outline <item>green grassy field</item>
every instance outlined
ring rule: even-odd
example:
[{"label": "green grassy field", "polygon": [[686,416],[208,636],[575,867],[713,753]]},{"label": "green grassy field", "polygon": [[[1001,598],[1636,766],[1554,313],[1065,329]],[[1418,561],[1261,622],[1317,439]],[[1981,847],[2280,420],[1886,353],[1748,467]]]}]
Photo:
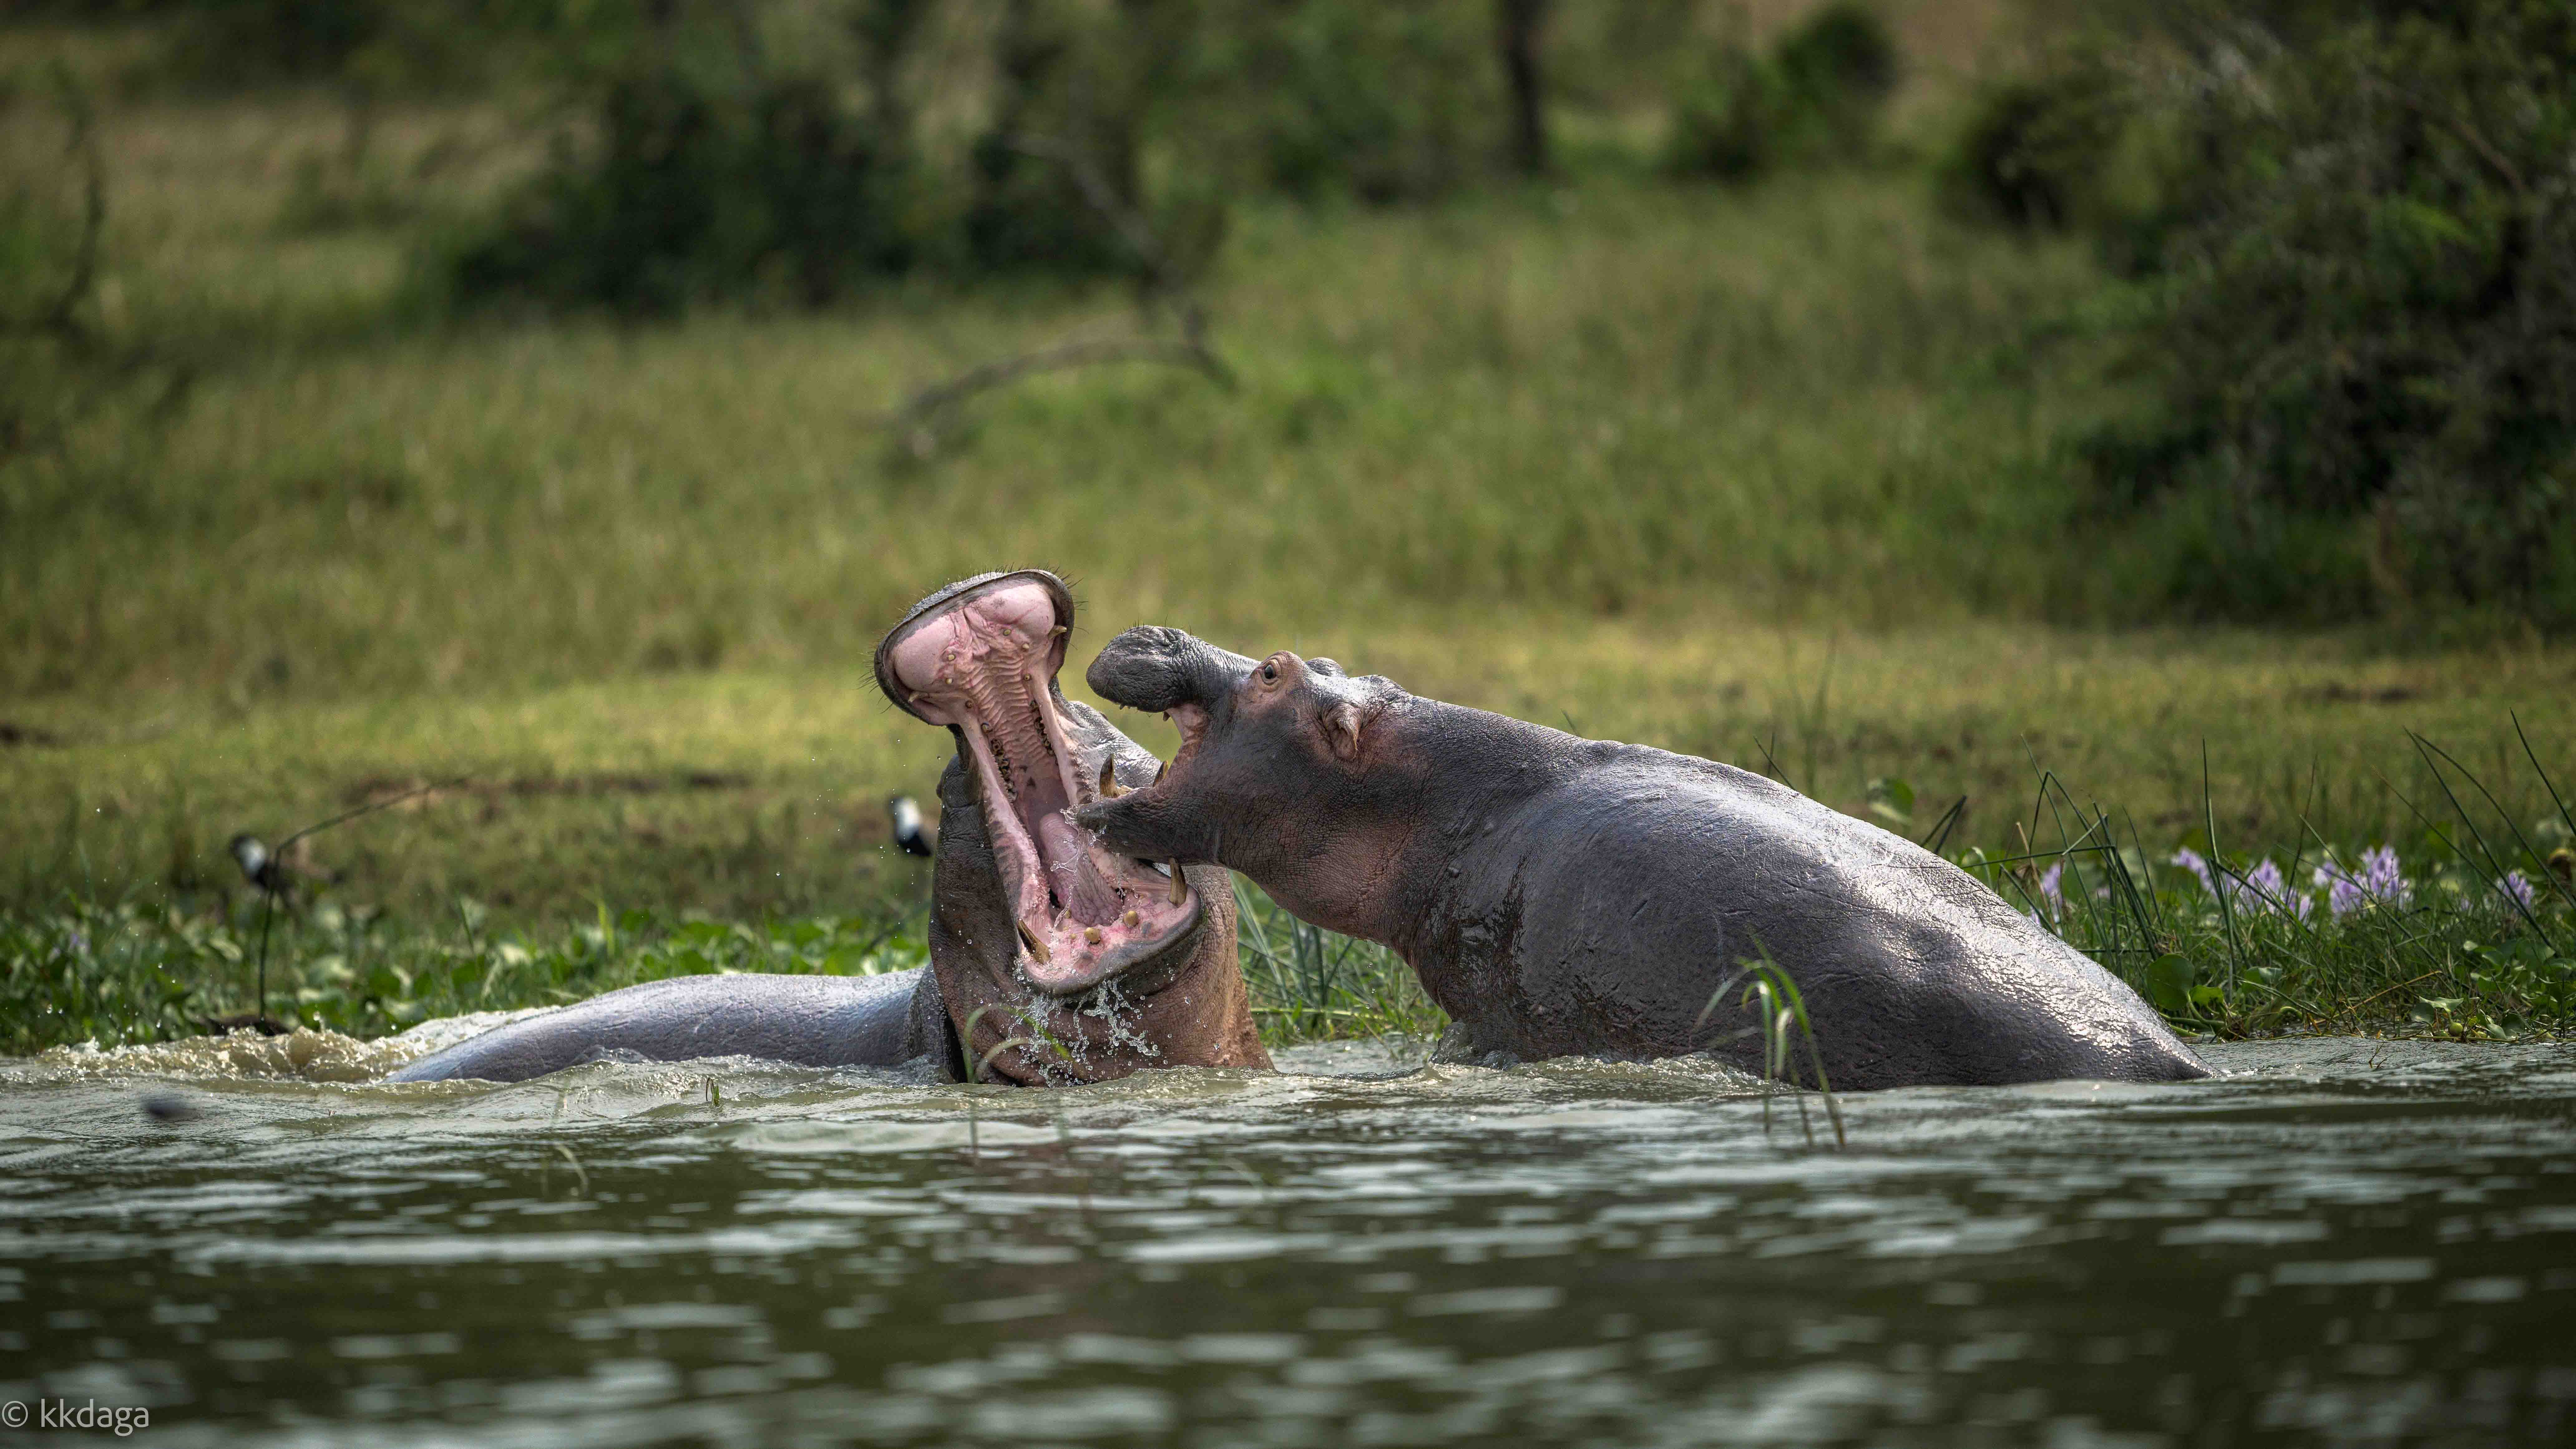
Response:
[{"label": "green grassy field", "polygon": [[[1237,389],[1148,368],[1079,371],[986,398],[927,460],[882,424],[908,390],[975,361],[1133,320],[1120,291],[905,289],[824,315],[712,314],[653,328],[590,320],[428,321],[409,262],[436,226],[530,154],[504,139],[415,187],[417,208],[318,224],[297,164],[338,144],[330,108],[290,98],[257,105],[138,101],[106,116],[111,221],[104,322],[186,361],[196,377],[166,424],[110,407],[64,441],[0,465],[0,864],[18,1005],[70,937],[129,936],[134,972],[190,960],[198,993],[149,1029],[243,1000],[248,898],[222,849],[235,830],[268,838],[428,783],[442,787],[314,838],[330,912],[285,927],[283,972],[316,1017],[374,1031],[413,1015],[637,980],[675,960],[853,962],[920,894],[920,871],[885,847],[884,796],[930,793],[947,744],[875,697],[865,658],[910,600],[963,573],[1037,563],[1073,578],[1085,609],[1073,667],[1125,623],[1175,623],[1248,653],[1293,646],[1455,701],[1770,770],[1824,800],[1923,833],[1959,799],[1950,851],[2056,844],[2042,774],[2113,813],[2143,861],[2186,843],[2235,855],[2400,842],[2423,872],[2460,874],[2461,825],[2408,731],[2447,747],[2494,795],[2464,800],[2482,830],[2535,832],[2551,809],[2534,763],[2576,781],[2576,652],[2541,637],[2181,630],[2132,607],[2123,545],[2085,519],[2053,439],[2127,401],[2098,356],[2103,283],[2075,246],[2025,243],[1941,221],[1910,171],[1790,179],[1750,193],[1656,185],[1620,169],[1404,213],[1250,207],[1206,294]],[[2483,1017],[2501,1031],[2558,1021],[2542,922],[2431,929],[2412,945],[2308,949],[2320,961],[2379,952],[2302,1017],[2246,1004],[2242,937],[2165,878],[2180,916],[2117,950],[2194,953],[2233,997],[2199,1016],[2244,1030],[2317,1019],[2331,999],[2404,1020],[2451,979],[2386,991],[2429,940],[2529,939],[2539,977]],[[495,114],[466,108],[383,120],[374,163],[405,176],[447,139],[507,137]],[[805,943],[694,957],[580,946],[582,929],[685,946],[688,913]],[[115,1027],[102,1007],[51,1007],[18,1048]],[[1282,984],[1267,999],[1283,1032],[1354,1021]],[[540,989],[488,971],[501,942],[558,963]],[[389,995],[352,961],[371,951],[410,975]],[[1128,719],[1140,742],[1169,751],[1160,722]]]}]

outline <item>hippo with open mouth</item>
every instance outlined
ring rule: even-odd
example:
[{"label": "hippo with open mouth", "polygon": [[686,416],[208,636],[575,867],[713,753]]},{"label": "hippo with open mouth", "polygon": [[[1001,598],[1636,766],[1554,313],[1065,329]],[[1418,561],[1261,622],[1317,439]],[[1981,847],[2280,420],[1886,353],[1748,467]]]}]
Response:
[{"label": "hippo with open mouth", "polygon": [[1161,763],[1089,708],[1066,700],[1057,681],[1075,614],[1069,590],[1051,573],[1023,569],[956,582],[917,604],[881,643],[874,660],[879,687],[906,712],[952,730],[958,748],[939,785],[944,814],[934,859],[929,968],[867,977],[744,974],[682,977],[632,986],[499,1028],[405,1066],[387,1080],[521,1080],[604,1057],[661,1061],[736,1055],[818,1066],[896,1066],[927,1054],[944,1075],[1043,1086],[1109,1080],[1147,1066],[1267,1066],[1237,962],[1233,890],[1223,869],[1112,855],[1070,821],[1074,809],[1155,779]]},{"label": "hippo with open mouth", "polygon": [[1165,778],[1144,789],[1082,807],[1076,818],[1121,855],[1222,863],[1251,877],[1299,918],[1394,947],[1456,1024],[1448,1056],[1657,1058],[1702,1051],[1759,1071],[1765,1043],[1728,983],[1765,952],[1800,988],[1831,1086],[1857,1089],[2078,1078],[2157,1081],[2204,1077],[2209,1071],[2127,984],[2014,910],[1958,867],[1901,838],[1728,764],[1599,740],[1408,694],[1384,677],[1349,678],[1336,663],[1282,652],[1256,662],[1169,628],[1141,627],[1111,640],[1086,676],[1105,700],[1170,716],[1183,740]]}]

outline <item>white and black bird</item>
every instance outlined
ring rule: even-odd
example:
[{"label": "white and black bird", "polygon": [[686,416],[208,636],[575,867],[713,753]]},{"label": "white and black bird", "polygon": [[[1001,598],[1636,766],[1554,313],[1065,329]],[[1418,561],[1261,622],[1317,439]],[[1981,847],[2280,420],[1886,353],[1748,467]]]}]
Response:
[{"label": "white and black bird", "polygon": [[935,853],[935,837],[927,825],[915,800],[909,796],[896,795],[888,797],[887,808],[891,823],[893,840],[906,855],[930,859]]},{"label": "white and black bird", "polygon": [[279,905],[298,910],[311,889],[335,883],[340,879],[339,873],[318,866],[311,858],[309,849],[302,837],[291,837],[283,847],[274,849],[250,833],[239,833],[230,840],[227,848],[246,882],[276,899]]},{"label": "white and black bird", "polygon": [[282,861],[276,857],[262,841],[247,832],[233,837],[229,843],[229,851],[247,881],[265,891],[283,893],[286,888],[286,872]]}]

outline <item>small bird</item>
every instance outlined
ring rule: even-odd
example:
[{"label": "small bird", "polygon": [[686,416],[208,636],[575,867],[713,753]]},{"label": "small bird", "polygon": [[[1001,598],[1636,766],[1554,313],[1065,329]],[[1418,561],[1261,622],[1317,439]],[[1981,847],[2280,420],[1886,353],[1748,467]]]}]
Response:
[{"label": "small bird", "polygon": [[272,854],[265,843],[248,833],[240,833],[231,839],[228,848],[246,880],[264,890],[282,893],[286,888],[285,872],[281,861]]},{"label": "small bird", "polygon": [[926,825],[916,801],[909,796],[896,795],[888,797],[887,808],[891,823],[894,842],[906,855],[930,859],[935,853],[935,838]]},{"label": "small bird", "polygon": [[335,872],[318,867],[312,861],[305,841],[292,837],[284,848],[273,850],[249,832],[232,837],[228,849],[247,882],[261,890],[275,894],[283,905],[296,906],[299,887],[332,884],[340,878]]},{"label": "small bird", "polygon": [[264,1036],[286,1035],[294,1029],[292,1023],[266,1014],[267,916],[278,904],[297,909],[296,886],[301,879],[328,880],[328,875],[287,857],[301,856],[300,841],[290,836],[286,850],[273,851],[263,842],[247,832],[234,835],[227,847],[247,882],[258,888],[267,899],[263,906],[259,964],[258,1011],[215,1017],[197,1017],[200,1028],[213,1035],[225,1035],[237,1030],[254,1030]]}]

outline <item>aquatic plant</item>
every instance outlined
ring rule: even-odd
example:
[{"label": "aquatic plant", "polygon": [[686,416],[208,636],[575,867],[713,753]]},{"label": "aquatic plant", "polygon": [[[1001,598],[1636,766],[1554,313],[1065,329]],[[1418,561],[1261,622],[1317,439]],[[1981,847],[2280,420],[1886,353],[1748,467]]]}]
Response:
[{"label": "aquatic plant", "polygon": [[[2079,807],[2054,775],[2043,774],[2034,820],[2057,823],[2059,848],[1998,857],[1971,850],[1958,860],[2043,924],[2126,979],[2179,1026],[2232,1036],[2296,1029],[2420,1031],[2469,1039],[2565,1032],[2576,1016],[2576,887],[2549,867],[2549,846],[2576,833],[2562,795],[2526,742],[2525,756],[2553,809],[2526,831],[2456,759],[2417,738],[2452,817],[2445,823],[2409,802],[2422,828],[2414,841],[2383,841],[2349,853],[2319,841],[2314,855],[2231,857],[2201,839],[2151,858],[2128,823],[2097,807]],[[2205,804],[2201,813],[2214,837],[2218,810]],[[2173,868],[2161,880],[2150,859]]]},{"label": "aquatic plant", "polygon": [[1264,1038],[1276,1043],[1395,1035],[1435,1037],[1447,1026],[1447,1015],[1429,998],[1408,966],[1389,947],[1340,935],[1297,919],[1239,875],[1236,881],[1240,958]]},{"label": "aquatic plant", "polygon": [[2331,857],[2315,869],[2314,884],[2327,889],[2329,910],[2339,919],[2375,904],[2406,905],[2412,898],[2413,886],[2406,878],[2393,848],[2383,844],[2362,852],[2357,873]]},{"label": "aquatic plant", "polygon": [[[1741,985],[1735,1007],[1754,1007],[1764,1046],[1763,1124],[1766,1138],[1770,1130],[1770,1107],[1774,1084],[1795,1081],[1792,1051],[1795,1042],[1803,1040],[1816,1087],[1830,1120],[1837,1147],[1848,1147],[1848,1137],[1810,1017],[1794,978],[1756,941],[1757,955],[1742,962],[1738,971],[1713,992],[1694,1026],[1704,1026],[1726,1003],[1727,996]],[[1804,1095],[1792,1093],[1807,1146],[1817,1146]]]},{"label": "aquatic plant", "polygon": [[[566,1003],[622,986],[683,975],[746,971],[870,975],[922,964],[927,956],[910,912],[888,919],[828,916],[748,923],[600,908],[594,920],[550,932],[486,933],[480,903],[461,899],[452,921],[419,922],[326,902],[299,917],[277,915],[271,942],[272,1011],[280,1017],[361,1037],[395,1031],[435,1016]],[[22,1052],[89,1040],[108,1046],[198,1034],[210,1020],[247,1011],[254,1002],[263,910],[257,899],[206,915],[70,898],[45,911],[0,914],[0,1050]]]},{"label": "aquatic plant", "polygon": [[2530,879],[2519,869],[2509,870],[2497,886],[2498,892],[2510,902],[2522,910],[2529,911],[2536,903],[2535,889]]}]

